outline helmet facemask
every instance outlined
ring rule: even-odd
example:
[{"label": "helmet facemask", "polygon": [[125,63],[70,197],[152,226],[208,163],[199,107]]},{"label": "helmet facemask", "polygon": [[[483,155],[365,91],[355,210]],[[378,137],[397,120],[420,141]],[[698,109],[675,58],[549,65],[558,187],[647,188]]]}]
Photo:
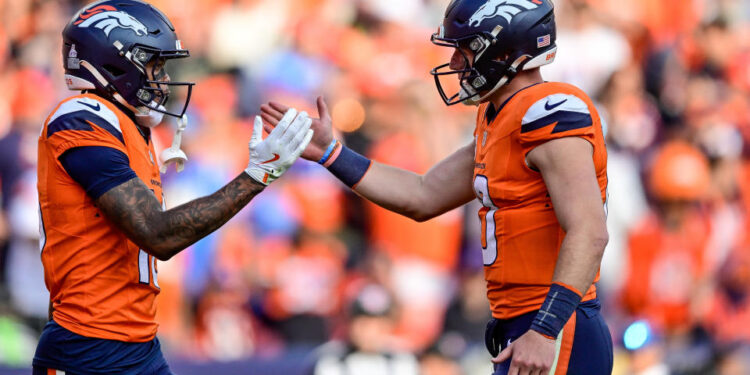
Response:
[{"label": "helmet facemask", "polygon": [[[475,105],[487,101],[497,90],[511,82],[520,71],[534,69],[553,62],[556,50],[556,29],[554,19],[554,6],[550,0],[452,0],[446,10],[444,18],[437,32],[433,34],[431,40],[434,44],[459,50],[468,63],[460,69],[454,71],[449,64],[444,64],[432,69],[431,73],[435,78],[437,88],[444,102],[449,106],[460,102]],[[446,95],[445,86],[441,84],[441,78],[451,74],[459,74],[458,81],[460,89],[453,95]]]},{"label": "helmet facemask", "polygon": [[[465,64],[463,69],[453,70],[448,63],[435,67],[430,73],[434,76],[437,89],[446,105],[461,103],[469,105],[476,105],[485,100],[499,88],[508,83],[517,73],[521,64],[528,59],[528,56],[522,55],[515,58],[510,52],[500,50],[497,35],[503,27],[496,27],[492,33],[480,33],[457,39],[444,38],[440,35],[442,27],[438,32],[432,35],[431,42],[438,46],[454,48],[463,56]],[[455,74],[459,75],[460,90],[451,96],[447,95],[440,79],[441,77]],[[465,51],[473,52],[473,58],[469,58]]]},{"label": "helmet facemask", "polygon": [[[190,100],[194,82],[175,82],[163,79],[168,75],[166,69],[166,64],[169,60],[188,57],[190,53],[186,50],[180,49],[168,51],[159,50],[139,45],[134,46],[130,51],[123,53],[122,46],[115,43],[123,56],[136,66],[142,74],[142,82],[135,94],[138,103],[125,103],[115,96],[117,100],[133,110],[140,125],[150,127],[157,126],[164,114],[178,118],[182,118],[186,111]],[[173,91],[171,87],[188,87],[185,96],[185,100],[179,111],[173,112],[167,110],[166,105]]]}]

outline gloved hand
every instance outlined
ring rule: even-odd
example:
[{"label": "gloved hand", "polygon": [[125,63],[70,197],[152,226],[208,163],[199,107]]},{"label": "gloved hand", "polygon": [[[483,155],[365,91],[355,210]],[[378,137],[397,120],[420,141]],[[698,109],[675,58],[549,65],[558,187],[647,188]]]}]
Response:
[{"label": "gloved hand", "polygon": [[265,185],[269,184],[279,177],[292,165],[305,149],[313,136],[313,132],[310,128],[312,121],[304,111],[297,115],[296,109],[290,108],[266,139],[262,139],[263,126],[261,117],[256,115],[252,137],[249,143],[250,156],[248,166],[245,172],[257,181]]}]

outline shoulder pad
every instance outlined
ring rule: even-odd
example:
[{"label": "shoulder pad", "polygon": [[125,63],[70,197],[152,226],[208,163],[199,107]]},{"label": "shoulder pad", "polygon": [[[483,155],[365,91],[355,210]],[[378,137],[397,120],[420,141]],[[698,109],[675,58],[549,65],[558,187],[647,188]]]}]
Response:
[{"label": "shoulder pad", "polygon": [[46,130],[47,137],[51,137],[55,133],[75,130],[93,131],[92,125],[102,129],[109,133],[124,144],[124,139],[120,123],[117,115],[104,103],[93,98],[79,96],[69,99],[61,104],[57,110],[51,115],[47,123]]},{"label": "shoulder pad", "polygon": [[74,97],[65,102],[53,113],[48,122],[50,124],[60,117],[66,115],[78,112],[82,112],[87,115],[92,114],[105,120],[110,125],[115,128],[118,132],[122,132],[117,115],[104,104],[95,99],[87,97]]},{"label": "shoulder pad", "polygon": [[557,93],[546,96],[540,99],[530,106],[526,112],[522,120],[521,133],[529,132],[538,129],[554,124],[557,124],[551,133],[556,133],[591,126],[593,122],[587,104],[577,96],[570,94]]}]

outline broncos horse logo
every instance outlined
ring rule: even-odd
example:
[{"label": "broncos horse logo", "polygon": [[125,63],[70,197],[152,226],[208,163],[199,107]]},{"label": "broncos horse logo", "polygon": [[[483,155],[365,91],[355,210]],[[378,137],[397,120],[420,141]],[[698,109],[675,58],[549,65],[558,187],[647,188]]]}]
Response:
[{"label": "broncos horse logo", "polygon": [[506,19],[509,24],[513,17],[523,10],[519,8],[524,8],[526,10],[536,9],[542,2],[538,0],[489,0],[478,9],[469,19],[469,26],[473,27],[478,26],[486,19],[501,16]]},{"label": "broncos horse logo", "polygon": [[80,27],[87,27],[91,26],[103,30],[107,36],[114,28],[124,28],[133,30],[139,36],[144,36],[148,34],[146,26],[130,15],[122,11],[118,11],[115,7],[107,5],[101,5],[87,10],[79,16],[79,19],[74,24]]}]

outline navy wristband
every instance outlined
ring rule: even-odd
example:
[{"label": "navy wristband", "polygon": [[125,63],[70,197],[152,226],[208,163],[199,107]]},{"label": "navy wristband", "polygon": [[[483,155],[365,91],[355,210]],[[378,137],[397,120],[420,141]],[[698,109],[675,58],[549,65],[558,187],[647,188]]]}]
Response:
[{"label": "navy wristband", "polygon": [[559,333],[577,308],[582,298],[577,292],[557,283],[553,283],[539,311],[534,319],[530,328],[531,329],[549,338],[556,339]]},{"label": "navy wristband", "polygon": [[371,164],[371,160],[342,145],[340,153],[333,163],[328,168],[328,170],[345,184],[351,188],[357,184],[367,172]]}]

